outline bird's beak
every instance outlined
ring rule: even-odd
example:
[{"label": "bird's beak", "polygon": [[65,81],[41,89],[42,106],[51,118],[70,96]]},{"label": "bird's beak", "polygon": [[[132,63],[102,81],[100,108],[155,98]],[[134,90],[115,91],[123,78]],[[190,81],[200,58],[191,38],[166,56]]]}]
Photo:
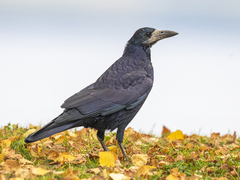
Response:
[{"label": "bird's beak", "polygon": [[167,30],[155,30],[152,34],[151,38],[150,38],[146,41],[144,43],[151,45],[151,46],[160,40],[166,38],[174,36],[178,34],[178,33],[173,31]]}]

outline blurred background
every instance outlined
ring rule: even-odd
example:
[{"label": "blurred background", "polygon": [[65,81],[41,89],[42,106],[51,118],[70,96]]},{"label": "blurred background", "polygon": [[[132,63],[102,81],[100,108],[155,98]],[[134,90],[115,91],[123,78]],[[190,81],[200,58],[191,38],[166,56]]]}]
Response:
[{"label": "blurred background", "polygon": [[126,43],[137,29],[144,27],[151,27],[161,30],[175,30],[179,35],[158,42],[152,49],[152,59],[155,77],[153,89],[141,110],[129,125],[138,131],[160,135],[163,124],[173,131],[180,129],[186,134],[196,133],[202,135],[208,135],[212,132],[218,132],[222,135],[236,131],[239,136],[240,117],[240,0],[226,1],[222,0],[202,1],[183,0],[179,1],[170,0],[166,1],[158,0],[106,1],[43,0],[39,1],[21,0],[16,1],[10,0],[0,0],[0,126],[4,126],[9,122],[27,127],[29,124],[44,125],[62,112],[60,106],[67,98],[93,82],[116,60],[121,56]]}]

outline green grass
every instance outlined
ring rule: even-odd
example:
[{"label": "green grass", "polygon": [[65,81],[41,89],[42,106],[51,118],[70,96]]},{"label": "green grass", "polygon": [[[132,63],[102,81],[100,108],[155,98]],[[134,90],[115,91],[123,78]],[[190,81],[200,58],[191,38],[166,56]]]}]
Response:
[{"label": "green grass", "polygon": [[[132,173],[130,178],[135,179],[148,179],[152,180],[163,179],[170,175],[172,169],[177,168],[179,173],[183,173],[189,178],[194,175],[200,175],[205,180],[223,177],[230,179],[239,179],[240,169],[240,151],[239,144],[240,140],[233,137],[226,139],[222,136],[214,138],[203,136],[196,136],[194,139],[189,136],[179,143],[178,140],[174,141],[169,141],[167,136],[160,137],[154,137],[152,134],[151,137],[157,138],[157,142],[142,140],[144,135],[140,134],[139,138],[134,140],[129,136],[127,139],[125,136],[123,144],[129,157],[127,161],[122,158],[120,160],[122,167],[112,168],[114,167],[101,167],[98,157],[91,157],[91,154],[98,154],[102,149],[97,139],[88,134],[75,138],[71,137],[66,133],[61,133],[64,135],[64,139],[62,143],[58,145],[56,139],[50,138],[53,142],[50,146],[44,145],[44,141],[37,142],[42,152],[34,156],[31,151],[33,144],[28,144],[24,143],[24,134],[29,130],[26,128],[18,127],[18,125],[7,124],[9,125],[0,128],[0,154],[3,154],[4,147],[2,143],[5,140],[11,140],[10,148],[15,151],[15,154],[20,154],[26,159],[32,162],[34,164],[29,165],[29,170],[32,167],[40,167],[44,169],[58,171],[64,171],[64,173],[59,175],[52,172],[44,175],[34,175],[30,173],[25,179],[38,179],[42,180],[51,179],[62,179],[66,177],[73,179],[77,177],[80,179],[86,179],[94,177],[96,174],[88,172],[88,169],[99,168],[100,170],[99,176],[103,177],[103,172],[105,168],[108,175],[113,172],[125,174],[125,176],[130,175],[123,172],[134,166],[131,160],[132,155],[140,153],[143,154],[148,154],[148,160],[147,165],[155,166],[156,168],[150,171],[150,174],[146,176],[141,175],[138,171]],[[64,149],[64,151],[74,155],[82,154],[87,161],[83,164],[75,164],[67,162],[53,164],[53,160],[47,159],[51,149],[55,144],[59,146]],[[4,166],[0,165],[0,180],[2,175],[7,179],[13,178],[18,176],[14,168],[10,171],[5,171]],[[11,158],[6,155],[0,155],[0,163],[4,163]],[[105,142],[111,140],[117,133],[108,133],[105,138]],[[117,152],[118,157],[122,157],[119,146]],[[70,141],[76,143],[79,147],[70,145]],[[26,168],[26,165],[21,165],[22,169]],[[162,160],[166,164],[159,164]],[[184,157],[182,159],[176,160],[181,157]],[[108,145],[113,147],[114,144]],[[19,159],[15,159],[18,163]]]}]

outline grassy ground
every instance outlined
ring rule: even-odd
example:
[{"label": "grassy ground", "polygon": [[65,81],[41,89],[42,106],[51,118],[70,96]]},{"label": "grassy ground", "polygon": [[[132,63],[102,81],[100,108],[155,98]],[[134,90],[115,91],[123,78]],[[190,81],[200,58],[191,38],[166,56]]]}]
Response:
[{"label": "grassy ground", "polygon": [[105,154],[98,141],[94,130],[84,129],[75,132],[69,131],[62,132],[38,142],[29,144],[24,143],[24,138],[29,134],[41,127],[31,125],[27,128],[18,127],[18,125],[13,125],[9,124],[0,129],[0,180],[9,179],[63,179],[67,180],[86,179],[167,179],[171,180],[184,179],[218,179],[222,180],[227,179],[240,179],[240,140],[235,135],[226,135],[222,136],[218,133],[214,133],[209,137],[196,135],[194,134],[190,136],[185,135],[179,130],[171,133],[168,129],[164,129],[161,137],[156,137],[152,135],[138,133],[129,127],[125,132],[124,141],[124,147],[128,156],[128,160],[124,159],[115,139],[115,133],[110,133],[106,134],[105,141],[110,151]]}]

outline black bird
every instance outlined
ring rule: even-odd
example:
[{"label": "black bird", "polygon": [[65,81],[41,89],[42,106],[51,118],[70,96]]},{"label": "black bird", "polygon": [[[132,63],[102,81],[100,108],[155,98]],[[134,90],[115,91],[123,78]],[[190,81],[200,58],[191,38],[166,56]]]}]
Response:
[{"label": "black bird", "polygon": [[124,50],[123,55],[100,76],[95,83],[92,84],[83,89],[66,100],[61,107],[66,109],[61,114],[39,130],[28,136],[25,140],[26,143],[30,143],[39,140],[68,129],[79,126],[90,127],[98,130],[97,136],[104,150],[108,152],[108,150],[104,142],[105,130],[113,130],[117,128],[117,133],[116,138],[120,147],[124,157],[127,159],[126,154],[122,145],[125,128],[135,116],[143,104],[152,88],[153,82],[153,67],[151,62],[150,49],[155,43],[162,39],[170,37],[179,34],[173,31],[165,30],[160,31],[153,28],[146,27],[137,30],[128,42]]}]

